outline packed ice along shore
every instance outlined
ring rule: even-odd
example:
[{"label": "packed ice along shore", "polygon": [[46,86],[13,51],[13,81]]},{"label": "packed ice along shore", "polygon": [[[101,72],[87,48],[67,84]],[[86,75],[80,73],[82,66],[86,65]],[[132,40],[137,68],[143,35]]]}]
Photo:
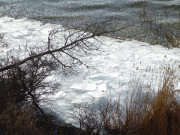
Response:
[{"label": "packed ice along shore", "polygon": [[[88,65],[95,67],[94,69],[88,69],[84,66],[80,67],[79,74],[71,76],[64,77],[58,70],[52,72],[51,76],[50,76],[45,80],[52,83],[56,82],[60,82],[61,86],[57,87],[57,90],[55,94],[50,96],[44,97],[50,101],[45,103],[41,103],[61,117],[67,122],[71,122],[72,120],[71,115],[73,111],[75,105],[83,102],[87,102],[93,99],[97,101],[106,98],[114,98],[121,94],[121,95],[125,94],[132,82],[137,82],[135,81],[140,80],[143,85],[149,85],[149,83],[154,84],[154,88],[156,89],[158,84],[156,83],[161,77],[162,66],[171,65],[177,69],[177,74],[179,78],[175,84],[175,88],[180,89],[180,48],[174,48],[170,49],[157,45],[152,46],[147,43],[131,40],[126,40],[124,41],[107,37],[101,36],[97,37],[103,44],[99,46],[102,52],[95,54],[87,56],[81,56],[81,60]],[[30,47],[36,45],[42,46],[47,44],[48,34],[51,30],[56,28],[63,29],[62,25],[48,24],[42,24],[41,22],[24,19],[16,19],[8,17],[2,17],[0,20],[0,34],[3,35],[3,39],[1,39],[0,48],[0,61],[1,65],[7,57],[7,55],[11,54],[17,57],[22,58],[27,56],[26,52],[20,48],[25,48],[24,46]],[[7,43],[7,46],[4,46],[4,43]],[[62,39],[59,35],[57,38]]]}]

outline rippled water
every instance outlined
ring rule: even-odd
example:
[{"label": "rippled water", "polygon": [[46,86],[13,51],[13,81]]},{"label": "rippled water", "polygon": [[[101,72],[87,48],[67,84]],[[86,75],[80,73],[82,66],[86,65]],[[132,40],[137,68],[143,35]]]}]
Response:
[{"label": "rippled water", "polygon": [[[164,26],[164,23],[168,25],[173,24],[179,22],[180,18],[180,0],[0,0],[0,16],[9,16],[13,17],[18,18],[26,17],[30,19],[40,20],[45,23],[49,22],[52,23],[60,23],[67,26],[74,26],[79,28],[86,26],[95,22],[109,19],[113,20],[114,19],[118,20],[118,24],[111,23],[107,24],[113,27],[118,27],[123,24],[131,24],[131,28],[122,34],[120,32],[113,35],[113,36],[117,37],[125,35],[128,37],[146,41],[146,39],[150,33],[150,31],[148,35],[142,33],[138,33],[139,29],[146,32],[147,30],[146,28],[142,28],[145,24],[145,27],[156,27],[160,24]],[[140,21],[141,17],[144,17],[144,21]],[[139,26],[140,22],[144,25]],[[174,33],[179,33],[178,31]],[[151,32],[156,33],[157,32]]]}]

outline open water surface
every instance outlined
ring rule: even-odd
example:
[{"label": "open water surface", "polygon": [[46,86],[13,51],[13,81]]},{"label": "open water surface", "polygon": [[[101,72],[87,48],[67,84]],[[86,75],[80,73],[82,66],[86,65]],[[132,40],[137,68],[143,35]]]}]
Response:
[{"label": "open water surface", "polygon": [[180,0],[0,0],[0,16],[10,16],[16,18],[20,18],[25,17],[29,19],[33,19],[42,21],[44,23],[59,23],[69,27],[82,28],[86,27],[88,25],[98,21],[98,22],[106,20],[116,20],[116,22],[109,23],[106,25],[112,29],[115,29],[124,25],[130,25],[126,30],[116,33],[109,35],[116,38],[121,37],[131,38],[148,42],[163,41],[166,35],[166,33],[170,31],[174,36],[179,36],[180,23]]}]

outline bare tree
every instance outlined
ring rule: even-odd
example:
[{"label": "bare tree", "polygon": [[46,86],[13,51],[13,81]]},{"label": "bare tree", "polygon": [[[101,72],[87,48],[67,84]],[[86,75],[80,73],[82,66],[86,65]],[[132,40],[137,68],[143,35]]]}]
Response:
[{"label": "bare tree", "polygon": [[[101,42],[95,37],[97,36],[112,32],[115,32],[119,30],[107,31],[102,29],[103,25],[109,21],[101,23],[97,23],[88,27],[84,30],[85,32],[78,30],[59,29],[51,30],[48,37],[47,45],[39,50],[31,49],[28,57],[19,60],[14,58],[9,65],[7,62],[7,66],[0,68],[0,85],[4,86],[0,88],[2,92],[3,90],[6,96],[1,97],[7,97],[9,96],[13,98],[17,104],[21,104],[30,103],[43,115],[45,115],[43,111],[39,105],[39,98],[42,94],[46,94],[48,92],[45,88],[48,86],[43,81],[49,74],[54,68],[58,67],[65,75],[69,73],[76,73],[78,70],[78,65],[83,65],[88,67],[80,58],[81,55],[88,55],[95,51],[99,51],[98,47],[97,42]],[[91,33],[87,32],[91,28]],[[2,103],[6,99],[1,99]],[[41,88],[40,92],[36,91]]]},{"label": "bare tree", "polygon": [[[88,40],[94,37],[94,35],[89,33],[85,33],[78,31],[72,32],[65,30],[52,30],[49,34],[48,38],[47,47],[39,52],[35,50],[31,50],[29,57],[22,60],[14,60],[11,64],[0,69],[1,76],[0,77],[1,92],[5,94],[0,97],[2,103],[7,102],[9,98],[13,99],[16,104],[21,105],[28,103],[28,105],[31,104],[43,115],[45,114],[39,105],[39,97],[44,94],[48,94],[46,88],[48,84],[43,82],[44,80],[49,74],[52,69],[58,66],[64,74],[71,73],[75,73],[75,68],[76,70],[77,65],[81,64],[85,65],[80,59],[76,57],[77,53],[81,53],[88,54],[92,50],[99,50],[95,45],[91,44]],[[64,39],[61,39],[64,44],[57,44],[58,40],[54,42],[56,34],[60,33],[63,32]],[[40,92],[36,90],[41,89]]]},{"label": "bare tree", "polygon": [[[41,58],[48,55],[58,63],[62,68],[63,69],[69,69],[73,70],[73,66],[79,64],[85,65],[86,66],[76,55],[81,53],[82,54],[89,54],[93,51],[97,51],[99,50],[97,45],[92,42],[89,41],[92,40],[92,39],[96,41],[101,42],[95,37],[98,36],[104,35],[106,34],[116,32],[124,29],[129,26],[125,26],[119,29],[113,30],[104,30],[103,26],[108,24],[105,24],[112,20],[102,22],[91,25],[90,25],[84,29],[85,32],[78,30],[73,31],[66,28],[62,29],[51,30],[48,37],[47,47],[46,48],[41,50],[41,52],[36,52],[33,49],[31,53],[30,51],[30,56],[22,60],[18,60],[7,66],[0,68],[0,72],[6,71],[7,70],[24,64],[27,62],[36,58],[40,59]],[[58,36],[59,33],[63,38],[59,39],[62,41],[56,41],[56,44],[54,44],[53,39]],[[69,62],[64,63],[63,58],[69,58]],[[91,33],[90,33],[86,31],[91,31]]]}]

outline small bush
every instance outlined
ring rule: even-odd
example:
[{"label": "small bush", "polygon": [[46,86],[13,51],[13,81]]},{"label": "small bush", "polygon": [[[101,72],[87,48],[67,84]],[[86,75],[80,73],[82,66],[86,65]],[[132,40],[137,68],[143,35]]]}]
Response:
[{"label": "small bush", "polygon": [[6,105],[9,106],[1,113],[0,118],[0,134],[3,135],[42,135],[42,130],[36,128],[36,124],[35,126],[36,121],[35,116],[34,118],[33,113],[29,113],[32,112],[27,108],[23,108],[19,109],[16,105],[16,104],[10,102]]}]

